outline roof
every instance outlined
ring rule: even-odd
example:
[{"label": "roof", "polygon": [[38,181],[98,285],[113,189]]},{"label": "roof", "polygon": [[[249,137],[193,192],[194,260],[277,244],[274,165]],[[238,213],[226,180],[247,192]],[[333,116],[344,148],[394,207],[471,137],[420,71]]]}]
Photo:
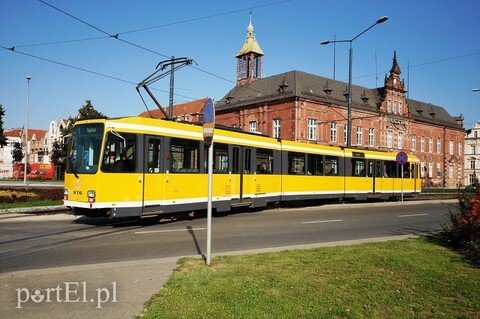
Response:
[{"label": "roof", "polygon": [[[348,83],[343,82],[308,73],[296,70],[260,79],[244,85],[237,85],[215,105],[218,113],[249,106],[253,104],[261,104],[288,99],[302,98],[314,101],[318,103],[330,104],[347,107]],[[410,114],[413,119],[423,122],[427,122],[462,129],[455,119],[442,107],[423,102],[407,99]],[[372,89],[352,84],[352,108],[376,112],[383,99],[384,88],[376,88]]]},{"label": "roof", "polygon": [[[29,127],[28,132],[28,139],[31,141],[34,135],[37,140],[43,138],[44,138],[47,133],[47,130],[35,129],[30,129]],[[4,132],[4,136],[9,137],[16,137],[18,138],[22,136],[24,129],[22,128],[16,128],[18,129],[5,130]]]},{"label": "roof", "polygon": [[251,19],[250,22],[247,28],[247,36],[245,42],[240,50],[237,54],[236,56],[237,58],[251,52],[261,55],[265,55],[264,54],[260,47],[255,38],[253,25],[252,24]]},{"label": "roof", "polygon": [[[198,100],[174,105],[173,108],[173,116],[176,117],[181,116],[187,114],[203,114],[203,108],[207,98],[203,98]],[[160,109],[156,109],[152,110],[146,111],[138,115],[141,117],[147,117],[156,118],[160,119],[165,117],[164,116]],[[166,107],[165,110],[168,115],[169,113],[169,107]]]}]

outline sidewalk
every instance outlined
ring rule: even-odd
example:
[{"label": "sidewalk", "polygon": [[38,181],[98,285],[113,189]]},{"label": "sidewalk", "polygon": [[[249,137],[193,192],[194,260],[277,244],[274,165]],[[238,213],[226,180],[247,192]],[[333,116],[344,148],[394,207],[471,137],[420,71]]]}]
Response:
[{"label": "sidewalk", "polygon": [[18,318],[62,318],[130,318],[141,314],[144,302],[162,288],[176,266],[177,257],[160,259],[86,265],[22,271],[0,274],[0,284],[2,288],[0,296],[0,317],[13,319]]}]

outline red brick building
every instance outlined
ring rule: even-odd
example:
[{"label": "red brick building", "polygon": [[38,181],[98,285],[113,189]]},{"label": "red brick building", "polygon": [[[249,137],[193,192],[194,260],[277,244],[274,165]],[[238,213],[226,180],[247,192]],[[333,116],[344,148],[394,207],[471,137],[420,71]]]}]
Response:
[{"label": "red brick building", "polygon": [[[346,145],[348,84],[342,82],[296,70],[263,78],[263,52],[256,41],[251,21],[247,29],[247,38],[242,48],[237,55],[237,85],[228,92],[216,105],[216,123],[249,131],[258,132],[272,137],[311,143],[336,145],[342,146]],[[452,117],[443,107],[407,98],[404,84],[400,77],[401,71],[397,61],[395,51],[390,74],[385,76],[383,87],[373,89],[352,85],[352,127],[351,146],[386,150],[394,152],[403,151],[417,156],[422,164],[422,176],[427,185],[453,187],[463,184],[463,176],[465,132],[462,116]]]}]

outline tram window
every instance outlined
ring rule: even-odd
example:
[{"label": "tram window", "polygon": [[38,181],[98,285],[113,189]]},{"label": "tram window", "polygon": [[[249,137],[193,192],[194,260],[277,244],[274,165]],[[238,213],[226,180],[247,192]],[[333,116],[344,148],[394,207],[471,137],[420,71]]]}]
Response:
[{"label": "tram window", "polygon": [[289,164],[288,170],[289,174],[297,174],[299,175],[304,174],[305,162],[305,154],[299,153],[289,152],[288,155],[288,166]]},{"label": "tram window", "polygon": [[395,178],[398,177],[397,174],[397,166],[395,161],[385,161],[384,165],[384,169],[385,177],[391,177]]},{"label": "tram window", "polygon": [[266,174],[271,174],[273,171],[273,152],[272,150],[264,149],[257,149],[256,163],[257,167],[257,173]]},{"label": "tram window", "polygon": [[102,144],[104,128],[103,124],[97,123],[85,124],[75,126],[73,130],[70,149],[66,169],[68,173],[73,173],[94,174],[97,172],[98,164],[102,154],[100,152]]},{"label": "tram window", "polygon": [[375,167],[376,165],[375,176],[378,177],[382,177],[384,176],[381,167],[382,169],[382,163],[380,161],[376,161]]},{"label": "tram window", "polygon": [[107,136],[104,153],[104,158],[102,162],[102,171],[107,172],[135,172],[136,147],[136,136],[133,134],[120,134],[116,132],[114,133],[110,132]]},{"label": "tram window", "polygon": [[367,175],[368,177],[372,177],[374,174],[374,164],[373,160],[368,160],[367,163]]},{"label": "tram window", "polygon": [[233,147],[233,151],[232,166],[232,173],[234,174],[238,174],[240,171],[240,165],[239,160],[240,156],[240,149],[237,147]]},{"label": "tram window", "polygon": [[[228,145],[224,144],[214,143],[213,156],[213,172],[216,173],[228,173],[229,169],[228,168]],[[206,149],[205,152],[205,164],[204,168],[205,172],[208,172],[208,149]]]},{"label": "tram window", "polygon": [[244,160],[244,173],[247,174],[251,174],[252,172],[251,167],[251,163],[252,155],[251,157],[252,150],[250,149],[245,149]]},{"label": "tram window", "polygon": [[338,157],[330,156],[325,156],[325,161],[324,166],[325,175],[338,175],[339,171],[338,170],[338,164],[339,162]]},{"label": "tram window", "polygon": [[365,160],[363,159],[358,159],[352,158],[352,162],[351,160],[352,166],[352,176],[366,176],[366,169]]},{"label": "tram window", "polygon": [[307,165],[309,175],[323,175],[323,157],[322,155],[308,154],[308,167]]},{"label": "tram window", "polygon": [[148,146],[148,162],[147,166],[148,172],[153,173],[159,173],[160,171],[160,161],[161,157],[160,155],[161,153],[160,140],[156,139],[149,139]]},{"label": "tram window", "polygon": [[404,166],[403,164],[403,177],[406,178],[410,178],[410,167],[408,163],[407,162]]},{"label": "tram window", "polygon": [[175,173],[198,173],[200,165],[199,164],[199,141],[172,138],[170,148],[170,172]]}]

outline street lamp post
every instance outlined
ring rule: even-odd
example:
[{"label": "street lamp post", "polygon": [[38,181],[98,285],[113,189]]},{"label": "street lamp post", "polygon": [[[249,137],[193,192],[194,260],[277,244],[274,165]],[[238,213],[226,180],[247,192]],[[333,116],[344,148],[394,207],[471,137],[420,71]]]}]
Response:
[{"label": "street lamp post", "polygon": [[347,147],[351,147],[351,133],[352,121],[351,117],[352,99],[352,58],[353,52],[352,43],[355,39],[359,37],[378,24],[385,22],[389,18],[386,16],[384,16],[379,19],[373,24],[369,27],[351,39],[349,40],[338,40],[330,41],[326,40],[321,42],[321,45],[326,45],[332,43],[349,42],[349,69],[348,92],[348,97],[347,118]]},{"label": "street lamp post", "polygon": [[25,154],[24,173],[24,184],[27,185],[27,177],[28,157],[28,131],[29,111],[29,92],[31,76],[26,76],[27,82],[27,98],[26,117],[25,136]]}]

